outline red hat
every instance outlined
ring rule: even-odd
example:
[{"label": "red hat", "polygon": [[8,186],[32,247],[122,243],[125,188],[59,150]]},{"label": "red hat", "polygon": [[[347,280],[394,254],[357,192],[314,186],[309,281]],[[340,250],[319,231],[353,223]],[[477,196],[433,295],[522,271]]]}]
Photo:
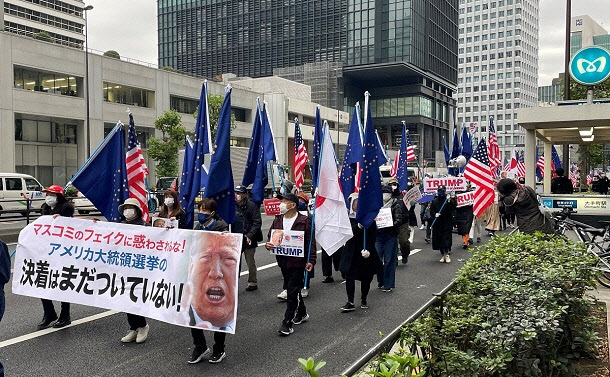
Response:
[{"label": "red hat", "polygon": [[45,193],[50,193],[59,194],[63,196],[65,196],[64,188],[58,185],[52,185],[45,189],[41,191]]}]

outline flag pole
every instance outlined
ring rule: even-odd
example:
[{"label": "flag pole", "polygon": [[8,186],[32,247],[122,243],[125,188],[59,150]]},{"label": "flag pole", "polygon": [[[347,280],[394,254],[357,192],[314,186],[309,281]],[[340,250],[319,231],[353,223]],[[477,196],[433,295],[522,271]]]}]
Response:
[{"label": "flag pole", "polygon": [[[311,255],[313,241],[313,237],[315,229],[315,215],[317,204],[317,193],[320,176],[321,160],[322,153],[324,146],[325,133],[327,132],[327,121],[324,121],[322,128],[322,136],[320,144],[320,157],[318,160],[318,174],[316,177],[316,181],[315,183],[316,191],[314,194],[314,203],[311,220],[311,230],[307,257],[306,264],[309,262]],[[304,288],[306,288],[308,279],[309,271],[306,270],[305,274],[304,283]]]}]

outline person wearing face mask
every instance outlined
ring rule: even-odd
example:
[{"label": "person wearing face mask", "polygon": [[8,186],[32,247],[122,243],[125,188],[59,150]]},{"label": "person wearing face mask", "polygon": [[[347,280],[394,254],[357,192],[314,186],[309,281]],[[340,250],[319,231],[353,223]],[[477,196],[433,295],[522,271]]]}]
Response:
[{"label": "person wearing face mask", "polygon": [[399,228],[403,221],[403,215],[399,201],[391,195],[393,191],[389,185],[382,188],[383,196],[383,204],[382,208],[390,208],[391,210],[393,225],[385,228],[378,228],[376,238],[375,247],[378,253],[380,259],[383,264],[383,273],[377,275],[378,287],[385,292],[391,292],[395,287],[395,272],[397,263],[398,245],[398,240]]},{"label": "person wearing face mask", "polygon": [[[46,193],[45,202],[41,208],[42,215],[48,215],[69,217],[73,217],[74,213],[74,206],[66,200],[63,187],[56,185],[52,185],[42,192]],[[42,299],[43,309],[44,313],[42,321],[38,325],[39,330],[46,328],[53,324],[54,328],[61,328],[71,324],[70,309],[70,304],[61,302],[61,311],[58,318],[52,300]]]},{"label": "person wearing face mask", "polygon": [[[191,357],[188,361],[189,364],[197,364],[205,358],[209,358],[208,362],[213,364],[220,363],[226,356],[225,347],[226,333],[222,332],[214,332],[214,343],[213,350],[207,347],[206,341],[203,329],[191,328],[191,333],[194,345],[193,351]],[[217,204],[215,200],[210,198],[204,198],[199,202],[198,209],[198,223],[194,229],[221,232],[225,232],[229,231],[229,226],[217,213]]]},{"label": "person wearing face mask", "polygon": [[430,212],[434,222],[432,229],[432,244],[433,250],[439,250],[442,255],[440,262],[443,263],[451,263],[450,254],[452,243],[453,213],[456,208],[456,202],[454,197],[447,198],[446,188],[444,185],[440,185],[437,190],[437,194],[430,205]]},{"label": "person wearing face mask", "polygon": [[187,229],[187,217],[185,212],[182,208],[179,200],[178,199],[178,194],[176,191],[169,189],[164,194],[164,201],[161,207],[159,215],[160,218],[166,218],[172,220],[172,221],[177,220],[179,229]]},{"label": "person wearing face mask", "polygon": [[249,270],[246,291],[253,291],[258,288],[257,281],[257,269],[255,259],[255,251],[259,241],[263,241],[262,229],[261,231],[262,221],[260,207],[256,205],[253,201],[249,199],[246,187],[240,185],[235,187],[236,201],[236,212],[242,215],[243,219],[243,231],[244,239],[242,245],[242,250]]},{"label": "person wearing face mask", "polygon": [[[141,344],[147,340],[149,333],[149,325],[148,325],[145,317],[135,314],[127,313],[127,318],[130,329],[126,335],[121,340],[122,343],[130,343],[135,341],[137,344]],[[127,198],[124,203],[119,206],[119,213],[126,219],[121,223],[140,226],[147,226],[142,217],[143,212],[139,201],[134,198]]]},{"label": "person wearing face mask", "polygon": [[[393,189],[392,197],[398,201],[403,215],[402,223],[399,228],[398,241],[400,251],[402,258],[402,264],[407,264],[411,249],[411,244],[413,241],[414,231],[417,226],[417,217],[415,213],[415,203],[413,203],[408,210],[405,203],[404,203],[402,194],[399,188],[399,184],[396,178],[389,179],[388,185]],[[410,180],[406,189],[409,190],[415,186]]]},{"label": "person wearing face mask", "polygon": [[[310,198],[306,193],[302,192],[296,194],[299,200],[298,209],[299,213],[307,216],[311,217],[309,206],[309,202]],[[310,285],[311,281],[315,276],[315,264],[311,271],[309,272],[307,281],[305,287],[301,290],[301,294],[303,298],[308,297],[310,289]],[[283,299],[286,300],[287,289],[284,289],[283,293]]]},{"label": "person wearing face mask", "polygon": [[287,305],[283,320],[277,332],[282,336],[289,336],[293,331],[293,324],[298,325],[308,320],[309,318],[301,293],[303,287],[305,270],[311,271],[316,261],[315,246],[307,259],[309,244],[316,245],[315,238],[311,231],[311,219],[307,216],[303,215],[298,212],[297,207],[299,200],[296,194],[290,193],[278,196],[282,201],[280,204],[280,215],[276,216],[269,230],[265,246],[267,250],[271,250],[275,247],[271,241],[272,231],[278,229],[285,230],[302,231],[304,236],[305,253],[303,257],[297,257],[276,255],[276,260],[282,272],[284,280],[284,285],[287,291]]},{"label": "person wearing face mask", "polygon": [[353,236],[346,244],[343,249],[341,256],[340,269],[342,275],[346,280],[347,303],[341,308],[341,312],[350,312],[355,310],[355,281],[359,279],[361,286],[361,309],[368,309],[368,303],[367,299],[371,283],[375,274],[380,274],[382,270],[382,265],[375,247],[377,227],[373,222],[366,230],[366,247],[364,247],[364,230],[362,226],[357,223],[356,216],[358,197],[358,193],[354,193],[349,196],[350,208],[349,215]]}]

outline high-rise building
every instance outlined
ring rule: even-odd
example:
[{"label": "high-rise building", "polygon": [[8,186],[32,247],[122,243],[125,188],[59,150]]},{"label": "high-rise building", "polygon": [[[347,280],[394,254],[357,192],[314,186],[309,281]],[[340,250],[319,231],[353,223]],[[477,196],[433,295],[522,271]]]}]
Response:
[{"label": "high-rise building", "polygon": [[158,0],[159,66],[171,66],[177,70],[214,78],[225,73],[233,73],[239,76],[260,77],[275,74],[312,85],[312,97],[328,106],[340,105],[347,111],[360,99],[362,105],[363,94],[367,89],[371,94],[371,108],[380,137],[389,149],[396,149],[400,144],[401,121],[405,121],[417,146],[421,145],[419,157],[434,161],[434,151],[441,149],[442,141],[454,119],[455,102],[453,98],[457,79],[457,36],[458,0],[253,0],[183,1]]},{"label": "high-rise building", "polygon": [[[1,16],[5,31],[33,37],[39,35],[41,39],[50,37],[53,42],[72,47],[82,48],[85,40],[84,32],[85,22],[83,13],[85,5],[83,1],[78,0],[0,0],[0,5],[3,9]],[[48,36],[39,34],[42,33],[48,32]]]},{"label": "high-rise building", "polygon": [[493,116],[500,146],[503,153],[508,156],[514,148],[524,143],[524,133],[518,123],[517,108],[536,106],[537,102],[539,19],[539,0],[460,0],[459,33],[458,98],[458,123],[477,123],[482,138],[487,136],[489,117]]}]

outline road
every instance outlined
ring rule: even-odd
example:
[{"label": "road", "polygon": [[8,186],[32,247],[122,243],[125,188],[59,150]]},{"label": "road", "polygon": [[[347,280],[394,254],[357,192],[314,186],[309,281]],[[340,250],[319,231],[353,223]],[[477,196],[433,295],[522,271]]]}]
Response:
[{"label": "road", "polygon": [[[245,293],[247,275],[243,271],[239,283],[239,298],[236,334],[227,336],[227,357],[221,364],[213,365],[206,362],[194,365],[186,364],[193,348],[189,329],[150,320],[150,336],[146,343],[124,345],[119,340],[128,330],[125,314],[77,305],[72,306],[72,326],[63,329],[36,331],[36,326],[42,316],[41,300],[12,294],[10,284],[6,286],[7,311],[0,327],[0,359],[5,366],[7,376],[199,376],[205,373],[212,373],[216,376],[304,376],[296,362],[297,358],[310,356],[328,363],[323,370],[323,375],[337,374],[377,342],[382,334],[388,333],[451,281],[471,253],[454,246],[451,265],[438,263],[440,255],[424,242],[424,231],[417,229],[411,257],[407,265],[399,265],[396,274],[396,290],[387,294],[373,287],[368,300],[370,308],[342,314],[339,309],[346,301],[345,287],[337,271],[334,275],[336,283],[321,284],[321,260],[319,258],[309,296],[305,301],[311,321],[295,327],[295,332],[287,338],[278,337],[277,330],[283,317],[285,303],[275,298],[282,288],[282,277],[273,257],[260,246],[257,251],[259,290]],[[268,229],[272,220],[264,217],[264,228]],[[454,233],[454,245],[460,245],[461,240]],[[212,341],[211,333],[206,332],[209,346]],[[358,282],[355,299],[359,299]],[[246,270],[244,261],[241,270]]]}]

